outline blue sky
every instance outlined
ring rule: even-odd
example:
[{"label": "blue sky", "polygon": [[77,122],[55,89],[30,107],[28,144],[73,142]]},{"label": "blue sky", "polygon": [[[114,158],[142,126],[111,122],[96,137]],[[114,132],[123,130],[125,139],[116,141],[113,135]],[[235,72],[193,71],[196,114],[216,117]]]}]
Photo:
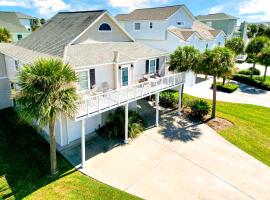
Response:
[{"label": "blue sky", "polygon": [[220,0],[181,0],[183,1],[175,0],[0,0],[0,10],[5,11],[20,11],[33,16],[38,17],[50,18],[52,16],[56,13],[63,10],[68,11],[84,10],[107,9],[114,15],[121,13],[127,13],[137,8],[151,7],[181,4],[185,4],[191,11],[194,15],[220,12],[224,12],[239,17],[239,22],[246,20],[250,22],[266,21],[270,21],[270,0],[226,0],[228,1]]}]

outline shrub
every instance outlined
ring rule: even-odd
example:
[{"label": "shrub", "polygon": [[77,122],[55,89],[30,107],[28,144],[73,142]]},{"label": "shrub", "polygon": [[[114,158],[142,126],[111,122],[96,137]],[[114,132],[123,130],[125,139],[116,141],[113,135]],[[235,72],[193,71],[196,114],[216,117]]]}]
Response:
[{"label": "shrub", "polygon": [[256,76],[255,79],[251,79],[249,76],[241,74],[237,74],[233,76],[233,80],[243,83],[250,85],[257,88],[266,90],[270,91],[270,84],[257,80],[256,81]]},{"label": "shrub", "polygon": [[207,101],[201,99],[197,99],[193,101],[192,102],[190,108],[191,106],[191,116],[197,119],[201,119],[205,116],[210,112],[210,106]]},{"label": "shrub", "polygon": [[255,68],[253,69],[251,66],[250,68],[245,70],[241,70],[237,73],[240,74],[247,75],[251,75],[252,70],[254,72],[253,75],[260,75],[260,70],[259,70]]},{"label": "shrub", "polygon": [[[104,126],[97,130],[98,135],[108,136],[110,138],[124,138],[125,134],[125,112],[123,108],[117,108],[114,112],[110,113],[106,122]],[[129,138],[133,139],[134,138],[143,132],[145,125],[145,123],[142,117],[137,112],[133,111],[129,111],[128,129],[129,133]]]},{"label": "shrub", "polygon": [[246,61],[248,63],[253,63],[253,59],[251,58],[247,58]]},{"label": "shrub", "polygon": [[230,83],[225,83],[224,86],[222,82],[217,82],[217,90],[220,91],[224,92],[231,93],[235,91],[239,88],[239,85],[238,84]]},{"label": "shrub", "polygon": [[175,91],[164,91],[166,92],[161,92],[160,95],[160,105],[165,108],[173,108],[177,105],[178,101],[177,98],[178,100],[178,94],[176,95],[177,92]]}]

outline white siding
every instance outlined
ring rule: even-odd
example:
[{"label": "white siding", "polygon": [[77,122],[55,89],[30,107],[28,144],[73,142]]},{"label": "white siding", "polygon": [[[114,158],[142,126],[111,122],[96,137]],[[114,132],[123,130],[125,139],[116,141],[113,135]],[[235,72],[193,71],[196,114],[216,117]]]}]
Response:
[{"label": "white siding", "polygon": [[[117,24],[110,19],[107,15],[105,15],[98,21],[75,42],[76,44],[79,43],[86,41],[99,42],[124,42],[131,41],[131,40],[127,35],[127,34],[122,31]],[[112,30],[110,31],[100,31],[98,30],[100,26],[102,23],[106,23],[109,24]]]},{"label": "white siding", "polygon": [[[175,26],[181,28],[191,28],[193,24],[193,20],[187,13],[183,8],[181,8],[170,17],[167,22],[167,27],[171,26]],[[178,25],[177,22],[184,22],[184,25]]]},{"label": "white siding", "polygon": [[6,108],[11,107],[13,106],[13,102],[11,98],[11,87],[10,82],[8,78],[0,78],[0,109],[2,109]]},{"label": "white siding", "polygon": [[15,60],[12,58],[8,56],[5,56],[6,67],[7,73],[8,76],[10,80],[14,80],[16,77],[17,73],[15,65]]},{"label": "white siding", "polygon": [[0,54],[0,77],[6,77],[7,76],[6,67],[5,60],[5,56],[2,54]]}]

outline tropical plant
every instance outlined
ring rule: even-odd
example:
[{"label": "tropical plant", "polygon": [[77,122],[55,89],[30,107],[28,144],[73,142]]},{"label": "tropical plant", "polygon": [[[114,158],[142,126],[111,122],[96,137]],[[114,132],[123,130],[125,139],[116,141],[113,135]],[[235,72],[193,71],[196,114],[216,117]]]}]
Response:
[{"label": "tropical plant", "polygon": [[[247,53],[249,57],[253,58],[253,67],[251,68],[255,68],[256,63],[258,62],[257,58],[259,53],[261,52],[264,47],[266,47],[270,46],[270,40],[268,38],[261,36],[253,39],[249,42],[246,49],[246,53]],[[253,76],[253,73],[251,73],[250,78],[254,77]]]},{"label": "tropical plant", "polygon": [[177,104],[177,100],[175,96],[175,93],[170,91],[165,91],[160,93],[160,98],[159,102],[162,107],[167,108],[174,108]]},{"label": "tropical plant", "polygon": [[234,59],[233,52],[229,49],[225,47],[218,47],[220,46],[216,47],[212,50],[207,50],[202,54],[199,67],[195,71],[203,73],[214,76],[213,77],[213,93],[212,114],[212,118],[215,118],[216,112],[216,95],[217,89],[216,84],[217,78],[231,75],[235,70],[234,63]]},{"label": "tropical plant", "polygon": [[261,52],[258,55],[258,62],[266,67],[265,68],[265,69],[263,81],[267,80],[266,79],[267,71],[268,66],[270,66],[270,46],[263,48]]},{"label": "tropical plant", "polygon": [[193,101],[192,101],[190,106],[191,108],[191,116],[198,119],[202,119],[205,116],[210,112],[210,107],[207,101],[206,101],[202,99],[197,99]]},{"label": "tropical plant", "polygon": [[[125,112],[123,108],[117,108],[114,112],[110,113],[104,126],[97,130],[98,134],[106,136],[110,138],[124,138],[125,134],[125,128],[124,130],[125,122]],[[134,138],[143,132],[144,127],[145,123],[143,119],[137,112],[133,111],[129,111],[128,126],[129,138]]]},{"label": "tropical plant", "polygon": [[2,27],[0,27],[0,42],[4,42],[8,43],[11,42],[11,34],[6,28]]},{"label": "tropical plant", "polygon": [[77,79],[75,71],[67,64],[64,64],[61,60],[55,59],[42,59],[30,64],[25,65],[19,73],[18,76],[18,84],[21,90],[17,92],[15,96],[17,102],[19,106],[19,113],[21,118],[31,122],[36,121],[41,126],[49,125],[50,141],[50,152],[51,174],[57,174],[56,146],[55,135],[55,123],[60,113],[63,113],[68,116],[73,116],[76,111],[76,106],[75,102],[78,98],[76,91],[75,83]]},{"label": "tropical plant", "polygon": [[169,65],[169,70],[173,71],[174,70],[179,71],[177,72],[182,72],[196,69],[199,62],[200,53],[199,50],[192,46],[185,46],[183,47],[178,47],[170,56]]},{"label": "tropical plant", "polygon": [[247,32],[248,38],[252,38],[255,37],[258,31],[258,28],[256,24],[252,24],[248,25],[248,34]]},{"label": "tropical plant", "polygon": [[230,50],[234,52],[235,56],[239,55],[243,53],[244,53],[245,43],[245,42],[242,38],[238,37],[237,37],[230,39],[226,41],[225,46],[226,47],[230,49]]}]

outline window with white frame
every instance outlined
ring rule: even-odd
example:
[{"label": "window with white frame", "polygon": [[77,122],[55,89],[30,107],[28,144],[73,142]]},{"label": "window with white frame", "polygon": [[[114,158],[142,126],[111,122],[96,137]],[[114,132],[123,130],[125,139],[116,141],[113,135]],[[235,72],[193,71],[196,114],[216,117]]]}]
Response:
[{"label": "window with white frame", "polygon": [[20,64],[18,60],[15,60],[15,67],[16,71],[19,71],[19,69],[20,65],[19,67]]},{"label": "window with white frame", "polygon": [[154,74],[156,70],[156,59],[151,59],[149,62],[149,74]]},{"label": "window with white frame", "polygon": [[134,23],[134,30],[141,30],[141,23]]},{"label": "window with white frame", "polygon": [[111,31],[112,30],[110,25],[106,23],[102,23],[99,28],[99,31]]},{"label": "window with white frame", "polygon": [[149,24],[149,28],[152,29],[153,27],[153,22],[150,22]]},{"label": "window with white frame", "polygon": [[88,70],[84,70],[86,71],[81,71],[77,72],[77,74],[79,81],[78,80],[79,90],[81,91],[89,89],[89,81]]}]

